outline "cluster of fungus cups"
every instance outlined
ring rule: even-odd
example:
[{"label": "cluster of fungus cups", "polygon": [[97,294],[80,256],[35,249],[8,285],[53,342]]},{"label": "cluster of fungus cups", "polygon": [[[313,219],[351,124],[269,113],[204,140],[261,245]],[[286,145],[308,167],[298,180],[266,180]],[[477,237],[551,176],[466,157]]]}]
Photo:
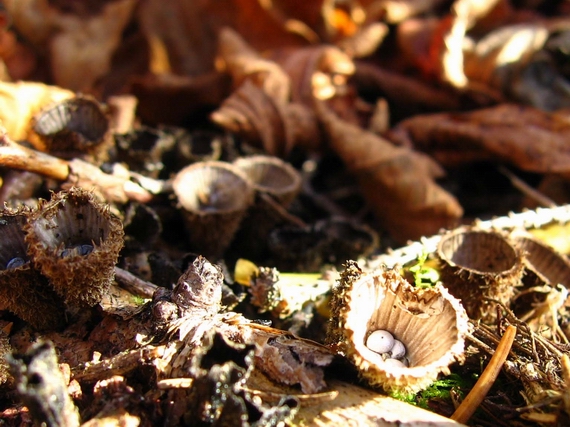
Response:
[{"label": "cluster of fungus cups", "polygon": [[[440,284],[432,288],[421,289],[413,287],[395,270],[384,268],[365,274],[354,261],[349,261],[341,275],[339,283],[333,290],[331,301],[331,320],[328,326],[327,343],[347,357],[356,367],[362,377],[372,385],[388,391],[416,392],[429,386],[441,373],[448,374],[450,364],[464,359],[465,337],[469,331],[468,317],[459,300],[455,298]],[[394,337],[403,345],[395,344]]]},{"label": "cluster of fungus cups", "polygon": [[29,209],[24,208],[13,210],[5,208],[0,213],[0,309],[7,309],[37,329],[57,328],[63,325],[64,321],[63,301],[48,285],[47,281],[32,265],[27,249],[23,227],[30,213]]},{"label": "cluster of fungus cups", "polygon": [[110,213],[109,206],[99,202],[91,192],[78,188],[53,194],[50,201],[40,200],[37,209],[22,208],[17,210],[3,209],[0,214],[0,307],[12,312],[38,329],[56,329],[64,325],[66,308],[70,313],[97,304],[108,291],[114,276],[114,268],[123,244],[123,227],[119,218]]}]

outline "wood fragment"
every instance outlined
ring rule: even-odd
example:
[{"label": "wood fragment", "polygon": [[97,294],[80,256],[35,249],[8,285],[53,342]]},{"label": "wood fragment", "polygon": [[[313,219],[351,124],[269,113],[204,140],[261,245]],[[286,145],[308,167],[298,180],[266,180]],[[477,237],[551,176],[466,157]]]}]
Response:
[{"label": "wood fragment", "polygon": [[108,359],[103,360],[99,362],[91,362],[81,366],[72,369],[72,378],[81,382],[94,382],[111,377],[115,375],[124,375],[139,367],[142,363],[151,361],[155,359],[160,359],[164,353],[165,346],[153,346],[149,345],[142,348],[121,353]]},{"label": "wood fragment", "polygon": [[145,298],[152,298],[154,292],[160,287],[152,283],[139,278],[130,272],[119,267],[115,267],[115,278],[121,287],[133,294]]},{"label": "wood fragment", "polygon": [[67,179],[69,175],[69,166],[67,162],[58,158],[52,156],[23,146],[11,140],[3,128],[1,131],[2,135],[0,139],[0,165],[5,167],[37,173],[47,177],[62,181]]}]

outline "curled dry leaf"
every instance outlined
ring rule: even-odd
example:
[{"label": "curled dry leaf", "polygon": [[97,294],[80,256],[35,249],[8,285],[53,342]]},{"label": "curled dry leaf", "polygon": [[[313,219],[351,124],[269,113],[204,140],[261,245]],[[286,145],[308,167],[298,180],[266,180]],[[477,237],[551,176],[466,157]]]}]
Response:
[{"label": "curled dry leaf", "polygon": [[332,148],[343,160],[348,168],[357,178],[362,192],[374,213],[396,240],[416,239],[423,235],[436,234],[440,228],[448,226],[463,215],[463,211],[456,199],[437,184],[434,179],[442,176],[444,172],[438,164],[426,155],[406,148],[393,146],[390,142],[374,134],[343,121],[321,104],[317,111]]},{"label": "curled dry leaf", "polygon": [[440,76],[441,80],[449,83],[458,88],[465,88],[470,84],[469,80],[465,74],[464,65],[464,47],[467,42],[466,32],[472,28],[478,20],[487,15],[499,2],[499,0],[491,0],[482,2],[475,0],[456,0],[452,6],[450,15],[448,18],[441,21],[440,28],[442,38],[440,47],[441,47],[440,53],[441,65]]},{"label": "curled dry leaf", "polygon": [[311,106],[313,98],[322,99],[328,99],[345,91],[346,80],[354,73],[355,67],[353,62],[349,55],[333,45],[319,45],[292,50],[282,50],[274,53],[274,58],[283,68],[290,77],[292,82],[291,100]]},{"label": "curled dry leaf", "polygon": [[465,72],[469,79],[482,83],[518,101],[546,110],[553,110],[570,107],[570,85],[565,75],[563,60],[568,32],[557,33],[549,28],[548,24],[538,23],[526,23],[501,27],[489,33],[476,43],[474,47],[465,53]]},{"label": "curled dry leaf", "polygon": [[250,46],[233,30],[229,28],[223,28],[219,35],[219,53],[221,58],[225,63],[227,70],[232,76],[236,86],[240,86],[246,78],[254,82],[265,91],[266,94],[280,103],[284,103],[288,101],[290,94],[290,79],[280,66],[274,62],[263,58]]},{"label": "curled dry leaf", "polygon": [[503,90],[508,89],[508,85],[512,84],[513,70],[519,69],[527,64],[534,53],[543,46],[548,36],[548,29],[543,25],[520,24],[513,26],[502,27],[488,34],[476,43],[474,47],[465,55],[465,73],[469,78]]},{"label": "curled dry leaf", "polygon": [[[449,14],[441,19],[430,18],[416,19],[409,19],[401,23],[397,28],[398,45],[408,60],[421,69],[424,73],[460,89],[468,89],[472,84],[464,70],[464,58],[466,46],[474,43],[467,35],[468,31],[480,20],[487,16],[500,2],[493,0],[483,2],[470,0],[456,0],[451,7]],[[496,97],[494,93],[487,94]],[[482,88],[476,87],[480,92]]]},{"label": "curled dry leaf", "polygon": [[494,107],[458,114],[449,113],[420,115],[403,121],[392,130],[389,138],[395,141],[411,144],[421,150],[427,152],[444,165],[459,164],[475,160],[498,160],[511,163],[524,170],[540,173],[566,173],[570,171],[570,153],[567,142],[570,132],[570,119],[562,113],[549,113],[534,108],[511,104],[505,104]]},{"label": "curled dry leaf", "polygon": [[461,102],[460,97],[455,93],[431,86],[413,78],[396,73],[369,63],[361,62],[357,62],[355,74],[353,80],[361,93],[380,92],[387,98],[392,105],[397,105],[399,108],[407,110],[415,110],[417,109],[427,111],[456,110],[460,108]]},{"label": "curled dry leaf", "polygon": [[284,156],[296,145],[311,147],[319,143],[320,136],[318,127],[314,113],[307,107],[301,104],[291,103],[281,103],[248,80],[223,103],[219,109],[212,113],[211,118],[214,122],[228,130],[236,133],[253,144],[261,145],[267,153],[276,156]]},{"label": "curled dry leaf", "polygon": [[[145,34],[154,46],[158,46],[166,52],[167,63],[164,71],[178,74],[194,76],[213,71],[216,48],[216,36],[223,27],[232,27],[248,42],[253,44],[255,49],[265,49],[277,46],[299,46],[307,44],[307,38],[285,27],[288,17],[299,12],[299,8],[291,7],[292,2],[286,2],[284,13],[278,16],[276,2],[260,2],[256,0],[231,0],[224,2],[223,7],[216,1],[205,1],[183,0],[165,3],[161,0],[148,0],[140,3],[141,23]],[[307,16],[312,16],[315,21],[321,19],[318,2],[311,2],[310,6],[302,8],[303,19],[311,20]]]}]

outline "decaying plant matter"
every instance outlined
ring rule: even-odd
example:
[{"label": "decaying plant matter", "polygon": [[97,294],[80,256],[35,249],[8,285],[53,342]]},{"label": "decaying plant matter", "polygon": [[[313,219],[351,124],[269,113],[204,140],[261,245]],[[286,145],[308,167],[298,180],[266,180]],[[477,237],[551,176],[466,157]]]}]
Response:
[{"label": "decaying plant matter", "polygon": [[139,0],[5,0],[0,6],[0,203],[6,204],[0,213],[0,418],[7,426],[52,425],[182,425],[291,426],[457,424],[533,427],[570,424],[570,317],[568,298],[570,195],[567,141],[570,88],[568,2],[536,0],[360,0],[326,1],[274,0],[180,1]]},{"label": "decaying plant matter", "polygon": [[394,236],[400,241],[432,234],[442,228],[450,225],[464,213],[454,197],[436,184],[434,179],[442,175],[443,171],[432,159],[420,153],[400,147],[393,146],[382,138],[348,123],[344,123],[332,112],[323,107],[318,109],[319,116],[324,125],[332,147],[356,176],[361,189],[372,209],[386,228],[393,230]]}]

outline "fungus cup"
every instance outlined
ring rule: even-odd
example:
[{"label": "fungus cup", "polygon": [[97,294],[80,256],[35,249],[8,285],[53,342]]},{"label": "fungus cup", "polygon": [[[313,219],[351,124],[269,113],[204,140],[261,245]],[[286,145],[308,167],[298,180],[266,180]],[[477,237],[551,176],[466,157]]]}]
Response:
[{"label": "fungus cup", "polygon": [[[467,315],[460,302],[439,285],[433,288],[425,289],[414,288],[394,270],[384,268],[369,274],[362,272],[354,261],[349,261],[339,283],[333,291],[331,303],[331,320],[328,331],[328,343],[344,354],[357,368],[361,376],[373,386],[380,387],[386,391],[416,392],[429,386],[441,373],[448,374],[450,364],[464,359],[464,341],[469,328]],[[397,359],[388,359],[367,347],[366,342],[371,333],[379,330],[389,331],[394,338],[402,342],[406,349],[405,357],[410,366],[400,363],[389,363]]]}]

